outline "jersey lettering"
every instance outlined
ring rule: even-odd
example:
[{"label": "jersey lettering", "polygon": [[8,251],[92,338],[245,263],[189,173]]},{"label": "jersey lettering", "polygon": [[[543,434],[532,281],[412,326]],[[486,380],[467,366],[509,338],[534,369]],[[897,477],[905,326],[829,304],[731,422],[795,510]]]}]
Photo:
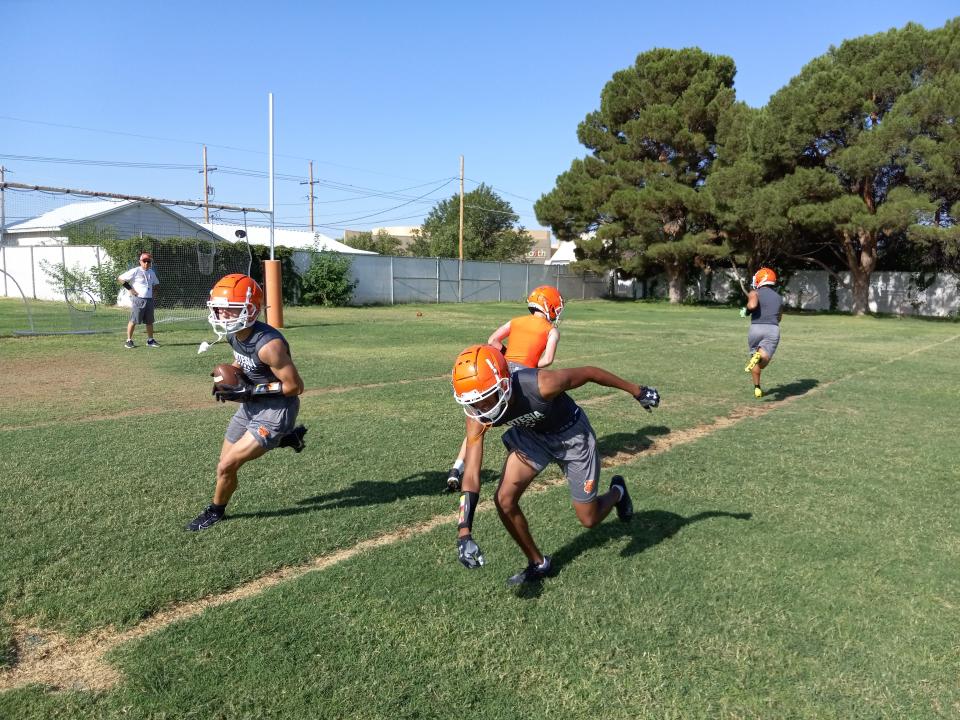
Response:
[{"label": "jersey lettering", "polygon": [[509,420],[505,424],[512,426],[535,427],[546,415],[538,411],[534,411]]}]

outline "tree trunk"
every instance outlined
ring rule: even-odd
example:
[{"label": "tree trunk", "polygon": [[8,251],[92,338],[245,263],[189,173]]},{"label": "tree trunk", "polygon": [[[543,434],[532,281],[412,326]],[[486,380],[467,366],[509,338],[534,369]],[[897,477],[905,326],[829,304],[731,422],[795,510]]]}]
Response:
[{"label": "tree trunk", "polygon": [[871,275],[877,264],[877,239],[875,233],[866,231],[859,231],[858,236],[860,247],[858,252],[852,252],[852,246],[847,253],[850,268],[853,280],[852,293],[852,314],[858,316],[865,315],[869,310],[869,291]]},{"label": "tree trunk", "polygon": [[671,304],[678,304],[682,302],[684,296],[685,286],[685,280],[683,270],[683,266],[679,263],[673,263],[669,262],[664,265],[668,280],[669,300]]}]

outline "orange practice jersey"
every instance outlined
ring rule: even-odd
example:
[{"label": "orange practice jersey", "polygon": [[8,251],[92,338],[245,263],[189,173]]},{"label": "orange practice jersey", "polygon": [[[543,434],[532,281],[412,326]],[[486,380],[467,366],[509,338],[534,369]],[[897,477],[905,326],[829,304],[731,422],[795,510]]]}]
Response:
[{"label": "orange practice jersey", "polygon": [[507,350],[505,356],[507,361],[521,364],[527,367],[536,368],[541,355],[546,347],[549,334],[554,326],[550,322],[540,315],[528,315],[515,318],[510,321],[510,331],[507,341]]}]

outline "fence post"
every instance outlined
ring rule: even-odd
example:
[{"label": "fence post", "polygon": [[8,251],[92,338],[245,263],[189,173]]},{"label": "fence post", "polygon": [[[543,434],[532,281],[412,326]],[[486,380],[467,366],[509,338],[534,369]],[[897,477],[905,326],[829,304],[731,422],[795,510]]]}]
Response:
[{"label": "fence post", "polygon": [[30,245],[30,257],[31,277],[32,295],[33,299],[37,299],[36,296],[35,271],[34,264],[34,246]]},{"label": "fence post", "polygon": [[394,297],[394,285],[395,281],[394,276],[394,258],[391,254],[390,259],[390,302],[391,306],[394,305],[395,298]]},{"label": "fence post", "polygon": [[526,272],[525,273],[525,290],[524,295],[528,297],[530,292],[529,283],[529,264],[526,264],[525,267]]},{"label": "fence post", "polygon": [[502,282],[502,260],[498,264],[498,302],[502,302]]},{"label": "fence post", "polygon": [[0,244],[0,254],[2,254],[3,267],[4,275],[4,297],[8,296],[6,265],[5,246]]},{"label": "fence post", "polygon": [[436,303],[439,304],[440,302],[440,259],[438,256],[436,259]]}]

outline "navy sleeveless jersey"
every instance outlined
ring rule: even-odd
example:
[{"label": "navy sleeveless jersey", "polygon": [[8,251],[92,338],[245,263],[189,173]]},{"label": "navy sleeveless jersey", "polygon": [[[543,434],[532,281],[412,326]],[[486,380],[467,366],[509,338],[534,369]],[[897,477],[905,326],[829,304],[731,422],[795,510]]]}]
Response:
[{"label": "navy sleeveless jersey", "polygon": [[281,333],[271,326],[257,320],[251,327],[252,331],[251,335],[243,341],[238,340],[236,335],[229,335],[228,341],[233,350],[235,360],[242,370],[252,383],[257,384],[278,381],[268,365],[260,360],[258,354],[260,349],[269,342],[279,338],[284,344],[289,354],[289,345]]},{"label": "navy sleeveless jersey", "polygon": [[543,399],[538,388],[539,368],[524,368],[513,373],[511,377],[511,396],[509,406],[503,417],[496,422],[494,426],[508,425],[528,428],[542,434],[556,433],[570,427],[577,419],[580,409],[569,395],[564,392],[550,400]]}]

